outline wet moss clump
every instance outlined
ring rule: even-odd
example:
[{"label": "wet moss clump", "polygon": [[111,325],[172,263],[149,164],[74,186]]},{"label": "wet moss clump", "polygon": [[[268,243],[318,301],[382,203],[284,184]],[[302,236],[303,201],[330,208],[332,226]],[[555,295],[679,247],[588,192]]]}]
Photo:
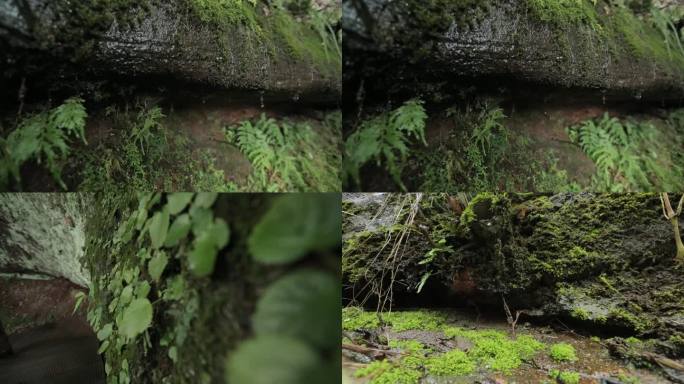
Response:
[{"label": "wet moss clump", "polygon": [[551,346],[549,353],[552,359],[558,362],[568,361],[572,362],[577,360],[577,358],[574,347],[567,343],[558,343]]},{"label": "wet moss clump", "polygon": [[[443,334],[446,339],[461,339],[473,344],[467,351],[455,349],[441,353],[437,353],[427,346],[416,340],[390,340],[388,344],[392,349],[400,349],[403,353],[400,358],[392,361],[387,360],[374,362],[356,371],[356,377],[371,377],[370,383],[390,383],[392,379],[402,383],[417,383],[425,376],[461,377],[470,375],[480,369],[487,369],[508,375],[521,366],[523,362],[531,359],[540,351],[544,349],[545,345],[528,335],[519,335],[514,338],[507,336],[504,332],[492,329],[468,330],[450,325],[446,315],[440,312],[420,311],[381,313],[380,317],[388,319],[387,324],[393,332],[414,331],[428,331]],[[348,330],[371,329],[377,314],[366,312],[359,308],[344,308],[342,314],[344,327]]]}]

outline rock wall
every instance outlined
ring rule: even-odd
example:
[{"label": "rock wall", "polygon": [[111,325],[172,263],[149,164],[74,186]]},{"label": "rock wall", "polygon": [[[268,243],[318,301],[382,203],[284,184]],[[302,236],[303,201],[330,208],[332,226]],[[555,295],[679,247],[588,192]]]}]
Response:
[{"label": "rock wall", "polygon": [[54,67],[54,61],[78,62],[80,69],[66,69],[95,77],[112,74],[142,78],[170,76],[184,82],[193,82],[225,89],[243,89],[270,92],[282,92],[293,95],[312,93],[338,95],[341,91],[340,59],[332,52],[324,51],[320,36],[313,30],[283,11],[261,16],[260,9],[250,16],[259,19],[260,26],[249,26],[242,22],[221,19],[222,13],[211,13],[209,19],[192,12],[191,1],[179,0],[169,2],[120,0],[121,5],[82,5],[70,8],[69,2],[39,0],[23,1],[4,2],[0,7],[0,46],[13,53],[3,60],[9,64],[23,62],[26,70],[40,71],[47,62]]},{"label": "rock wall", "polygon": [[[344,221],[343,276],[347,290],[345,297],[364,298],[374,286],[373,279],[394,278],[394,299],[399,301],[402,295],[412,295],[427,302],[442,294],[455,301],[479,303],[484,308],[500,308],[501,296],[505,296],[510,308],[527,311],[525,316],[557,317],[611,332],[657,338],[668,354],[684,354],[684,290],[681,271],[676,269],[673,230],[671,224],[664,219],[657,194],[612,194],[568,193],[553,195],[483,193],[475,196],[463,212],[458,214],[450,209],[443,194],[427,194],[402,246],[393,244],[406,226],[407,208],[391,224],[357,230],[359,221],[372,221],[378,206],[359,200],[346,199]],[[435,288],[429,293],[416,293],[424,276]],[[390,207],[402,204],[401,195],[388,194],[386,198]],[[397,256],[388,257],[392,249],[401,249]]]},{"label": "rock wall", "polygon": [[81,286],[88,287],[90,283],[90,275],[83,263],[84,247],[86,242],[85,231],[87,208],[91,201],[91,196],[86,194],[62,193],[55,194],[33,193],[0,193],[0,271],[16,273],[27,272],[36,272],[67,279]]},{"label": "rock wall", "polygon": [[[655,29],[626,9],[598,5],[594,7],[588,2],[578,2],[574,5],[558,6],[523,0],[452,1],[432,0],[428,2],[372,0],[345,0],[343,21],[345,57],[350,57],[344,77],[364,77],[367,85],[384,72],[389,72],[391,81],[442,84],[447,77],[453,82],[465,78],[492,78],[494,83],[515,80],[564,87],[573,87],[599,91],[605,95],[625,98],[680,99],[684,94],[684,55],[664,47],[662,37]],[[383,63],[391,63],[392,68],[383,67]]]}]

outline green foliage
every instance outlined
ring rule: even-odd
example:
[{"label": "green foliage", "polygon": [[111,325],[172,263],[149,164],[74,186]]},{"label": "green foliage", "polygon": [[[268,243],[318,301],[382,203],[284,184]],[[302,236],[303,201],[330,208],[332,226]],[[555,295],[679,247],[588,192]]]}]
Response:
[{"label": "green foliage", "polygon": [[0,188],[6,189],[12,181],[21,182],[20,167],[29,160],[33,160],[40,164],[45,164],[55,180],[63,188],[67,188],[61,178],[62,163],[70,155],[69,138],[81,139],[86,144],[84,128],[86,123],[87,114],[81,98],[70,98],[61,105],[51,110],[33,115],[22,120],[6,139],[0,138]]},{"label": "green foliage", "polygon": [[458,349],[455,349],[443,354],[437,355],[426,360],[425,365],[427,372],[432,375],[439,376],[450,376],[448,377],[468,375],[473,372],[477,365],[470,359],[466,353]]},{"label": "green foliage", "polygon": [[226,379],[227,383],[264,384],[278,383],[287,384],[294,384],[314,382],[320,382],[318,368],[324,364],[317,353],[308,345],[294,338],[272,335],[268,335],[243,342],[227,362],[226,369]]},{"label": "green foliage", "polygon": [[550,355],[552,359],[559,362],[568,361],[572,362],[578,359],[576,355],[575,350],[573,346],[567,343],[558,343],[552,345],[550,349]]},{"label": "green foliage", "polygon": [[399,187],[406,189],[400,177],[410,152],[409,146],[412,138],[427,145],[425,137],[425,123],[427,116],[421,100],[415,99],[405,102],[403,106],[389,113],[384,113],[363,122],[356,131],[349,136],[345,142],[344,175],[345,185],[351,181],[360,187],[360,171],[363,166],[373,160],[379,167],[382,163]]},{"label": "green foliage", "polygon": [[169,226],[169,222],[170,218],[168,209],[166,209],[156,213],[152,218],[149,227],[149,231],[152,247],[156,249],[160,248],[163,244],[165,242]]},{"label": "green foliage", "polygon": [[295,194],[280,197],[269,211],[254,228],[248,242],[248,247],[252,255],[257,261],[268,264],[280,264],[289,263],[300,259],[312,251],[319,251],[339,246],[341,242],[341,209],[339,195],[333,194],[311,194],[307,195]]},{"label": "green foliage", "polygon": [[595,8],[595,1],[585,0],[557,0],[553,1],[543,0],[526,0],[528,7],[538,19],[544,22],[560,26],[565,26],[575,24],[588,24],[595,28],[600,28]]},{"label": "green foliage", "polygon": [[676,15],[673,13],[653,7],[651,10],[651,19],[655,27],[661,34],[669,56],[671,58],[677,54],[684,59],[684,45],[681,40],[684,40],[684,35],[681,30],[677,28],[676,24],[681,15]]},{"label": "green foliage", "polygon": [[326,122],[333,122],[334,126],[325,123],[319,130],[314,130],[308,123],[296,123],[285,120],[279,122],[262,114],[261,118],[253,122],[248,120],[226,129],[226,137],[229,142],[234,143],[249,160],[253,168],[248,183],[248,189],[273,192],[280,191],[336,191],[340,189],[339,166],[339,124],[334,116],[326,118]]},{"label": "green foliage", "polygon": [[355,373],[355,377],[371,377],[369,384],[418,384],[423,375],[420,371],[413,368],[394,365],[386,360],[379,361],[375,361],[362,368],[358,369]]},{"label": "green foliage", "polygon": [[[677,149],[681,140],[676,132],[683,128],[672,126],[667,130],[660,129],[651,123],[638,123],[629,120],[623,121],[605,114],[601,119],[589,120],[579,125],[567,128],[569,137],[595,162],[597,170],[592,179],[592,189],[601,191],[620,192],[632,190],[675,189],[684,182],[684,160]],[[672,132],[672,136],[665,134]]]},{"label": "green foliage", "polygon": [[158,281],[162,274],[168,262],[168,258],[165,252],[159,250],[155,255],[148,263],[148,271],[151,277],[154,281]]},{"label": "green foliage", "polygon": [[279,0],[267,1],[268,5],[256,0],[187,0],[190,9],[201,22],[210,24],[221,32],[217,36],[220,45],[224,33],[234,33],[236,27],[241,26],[255,36],[245,36],[244,39],[250,41],[254,38],[268,48],[268,52],[278,58],[278,52],[284,52],[291,57],[309,62],[322,72],[329,73],[338,73],[341,69],[341,34],[332,27],[339,22],[341,14],[338,6],[333,12],[321,11],[308,6],[308,1],[283,1]]},{"label": "green foliage", "polygon": [[457,336],[464,337],[474,343],[474,347],[468,351],[468,356],[472,358],[480,364],[488,367],[493,370],[505,373],[509,373],[520,366],[523,361],[531,359],[539,350],[543,349],[543,345],[530,336],[526,335],[520,335],[514,340],[509,339],[503,332],[492,330],[472,331],[454,327],[448,327],[444,332],[446,337],[455,337]]},{"label": "green foliage", "polygon": [[148,147],[152,138],[159,135],[162,128],[161,120],[166,116],[162,112],[161,108],[157,107],[154,107],[148,110],[142,109],[139,111],[136,124],[132,127],[131,138],[133,142],[140,146],[140,149],[143,155]]},{"label": "green foliage", "polygon": [[[336,274],[306,267],[288,273],[269,286],[259,300],[252,318],[255,337],[243,343],[227,357],[225,364],[226,379],[229,383],[252,384],[270,383],[275,381],[285,383],[316,382],[327,382],[339,376],[339,353],[340,321],[338,315],[340,308],[340,281]],[[339,195],[310,195],[294,194],[280,197],[256,226],[248,242],[248,248],[256,260],[271,264],[268,252],[263,254],[264,258],[256,256],[262,251],[259,242],[270,243],[270,247],[284,246],[285,250],[297,253],[297,257],[286,257],[277,254],[277,263],[291,262],[301,259],[304,251],[330,252],[339,247],[341,240]],[[279,225],[293,225],[282,220],[284,211],[290,213],[290,220],[310,220],[322,228],[315,231],[318,239],[311,239],[311,229],[305,229],[300,236],[280,231]],[[295,203],[295,199],[314,203],[310,206]],[[292,246],[295,241],[303,241],[304,247]],[[289,210],[296,206],[304,208],[298,212]],[[253,368],[255,363],[261,368],[256,373]]]},{"label": "green foliage", "polygon": [[252,319],[254,331],[257,336],[266,335],[276,335],[287,336],[306,341],[319,348],[326,349],[332,349],[338,346],[339,340],[340,319],[338,314],[339,306],[340,287],[338,281],[329,274],[311,270],[300,270],[287,275],[270,285],[259,301]]},{"label": "green foliage", "polygon": [[153,312],[151,303],[145,298],[140,298],[131,302],[123,312],[122,319],[118,326],[122,335],[130,339],[134,338],[149,328],[152,322]]},{"label": "green foliage", "polygon": [[226,192],[238,189],[233,183],[226,182],[224,171],[216,168],[216,160],[208,150],[198,150],[187,136],[174,131],[170,131],[163,126],[164,119],[160,107],[140,107],[136,109],[126,109],[107,108],[107,119],[112,125],[112,137],[100,142],[95,146],[90,146],[78,154],[83,165],[79,190],[90,191],[108,191],[115,190],[124,193],[132,189],[146,191],[163,189],[168,190],[219,191]]},{"label": "green foliage", "polygon": [[365,329],[373,329],[380,326],[379,316],[373,312],[367,312],[362,309],[364,308],[356,307],[347,307],[342,309],[342,329],[350,331]]},{"label": "green foliage", "polygon": [[566,384],[579,384],[580,380],[580,374],[576,372],[568,371],[560,371],[553,368],[549,374],[549,377],[556,379],[560,382]]}]

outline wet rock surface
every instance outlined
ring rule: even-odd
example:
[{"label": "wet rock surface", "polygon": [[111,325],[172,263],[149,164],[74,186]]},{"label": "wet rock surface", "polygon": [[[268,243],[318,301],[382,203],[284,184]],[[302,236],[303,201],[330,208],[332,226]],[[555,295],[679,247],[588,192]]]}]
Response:
[{"label": "wet rock surface", "polygon": [[[448,15],[449,10],[442,9],[440,14],[425,16],[432,24],[418,23],[404,3],[381,0],[344,0],[343,4],[344,16],[343,22],[345,55],[345,83],[355,90],[363,83],[369,93],[395,82],[410,84],[426,91],[436,88],[454,92],[463,89],[468,81],[481,87],[487,86],[493,89],[506,85],[516,88],[523,84],[538,84],[555,86],[564,89],[580,90],[582,94],[602,95],[612,99],[679,100],[684,96],[684,68],[679,60],[638,54],[624,37],[609,30],[619,15],[598,14],[602,26],[580,23],[561,25],[536,19],[522,1],[510,0],[488,1],[461,14]],[[435,29],[415,32],[412,27],[431,27]],[[443,28],[445,18],[451,21],[448,28]],[[643,44],[652,44],[645,39]]]},{"label": "wet rock surface", "polygon": [[[0,43],[3,53],[0,57],[10,73],[30,74],[43,73],[47,64],[54,70],[60,68],[53,80],[68,77],[73,79],[76,72],[83,77],[100,78],[115,75],[131,78],[163,77],[181,82],[192,82],[224,89],[241,89],[286,93],[290,95],[323,94],[337,94],[341,93],[340,73],[332,61],[316,63],[305,57],[297,57],[281,42],[268,40],[257,35],[254,31],[239,25],[224,29],[196,20],[181,5],[182,1],[150,6],[146,12],[134,7],[129,14],[123,13],[125,22],[116,19],[100,32],[87,30],[90,25],[66,26],[58,11],[60,2],[33,0],[26,2],[11,2],[0,5]],[[84,41],[62,42],[58,37],[64,31],[70,31]]]}]

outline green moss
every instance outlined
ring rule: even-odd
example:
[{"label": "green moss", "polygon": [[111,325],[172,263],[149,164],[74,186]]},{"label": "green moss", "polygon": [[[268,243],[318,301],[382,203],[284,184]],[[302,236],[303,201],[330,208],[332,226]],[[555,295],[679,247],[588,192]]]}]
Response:
[{"label": "green moss", "polygon": [[373,312],[367,312],[358,307],[348,307],[342,309],[342,326],[344,330],[349,330],[351,331],[361,329],[371,329],[379,327],[380,323],[377,314]]},{"label": "green moss", "polygon": [[554,360],[560,362],[566,361],[571,362],[575,361],[579,358],[577,358],[575,350],[573,346],[567,343],[558,343],[552,345],[550,349],[550,357]]},{"label": "green moss", "polygon": [[595,28],[599,28],[597,13],[593,5],[587,0],[526,0],[527,6],[538,19],[544,22],[556,25],[565,26],[575,24],[585,24],[590,25]]},{"label": "green moss", "polygon": [[556,379],[565,384],[579,384],[580,378],[580,374],[576,372],[570,371],[560,371],[553,369],[549,374],[550,377]]},{"label": "green moss", "polygon": [[394,331],[419,330],[437,331],[442,329],[446,323],[446,316],[443,314],[438,312],[421,310],[419,311],[405,311],[388,313],[383,316],[385,321],[391,326]]},{"label": "green moss", "polygon": [[640,333],[651,329],[652,325],[648,319],[642,318],[638,316],[627,310],[620,308],[612,308],[608,315],[608,318],[615,323],[625,325],[631,328],[635,331]]},{"label": "green moss", "polygon": [[571,311],[571,316],[577,319],[582,320],[587,320],[591,317],[590,316],[588,312],[582,308],[577,307],[579,308],[574,308],[572,312]]},{"label": "green moss", "polygon": [[424,345],[420,342],[416,340],[392,340],[388,343],[391,348],[400,349],[410,354],[418,354],[425,353],[427,350]]},{"label": "green moss", "polygon": [[448,352],[431,357],[425,361],[425,366],[428,373],[437,376],[463,376],[471,373],[475,370],[476,365],[466,353],[457,349],[455,349]]},{"label": "green moss", "polygon": [[641,342],[642,341],[637,338],[633,337],[628,337],[630,338],[625,339],[626,342],[630,344],[637,344]]},{"label": "green moss", "polygon": [[355,373],[355,377],[372,377],[368,383],[369,384],[418,384],[422,376],[421,372],[415,369],[408,368],[394,365],[386,360],[375,361],[363,368],[358,369]]},{"label": "green moss", "polygon": [[257,19],[256,6],[252,1],[244,0],[187,0],[190,7],[195,13],[201,21],[225,27],[241,24],[256,32],[261,32],[261,28]]},{"label": "green moss", "polygon": [[456,327],[448,327],[444,332],[446,337],[463,337],[473,342],[474,346],[468,352],[468,356],[480,364],[493,370],[505,373],[509,373],[520,366],[522,362],[530,359],[540,350],[544,347],[542,343],[527,335],[520,335],[514,340],[509,339],[503,332],[492,330],[476,331],[466,330]]}]

